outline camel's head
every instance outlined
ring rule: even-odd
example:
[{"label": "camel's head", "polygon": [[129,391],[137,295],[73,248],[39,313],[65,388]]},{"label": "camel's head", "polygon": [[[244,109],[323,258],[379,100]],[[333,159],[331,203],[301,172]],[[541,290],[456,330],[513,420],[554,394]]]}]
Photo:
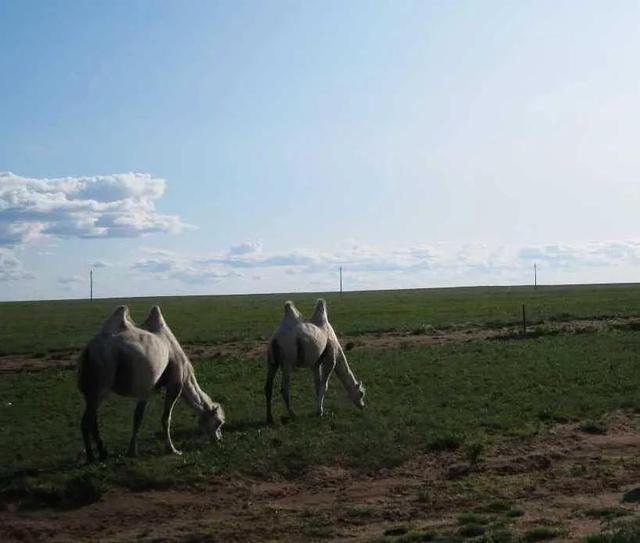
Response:
[{"label": "camel's head", "polygon": [[222,427],[225,422],[225,414],[222,406],[218,403],[213,402],[210,408],[206,408],[199,417],[199,425],[203,432],[210,437],[214,437],[218,440],[222,440],[222,435],[221,431]]},{"label": "camel's head", "polygon": [[365,394],[365,388],[361,380],[349,392],[349,396],[352,401],[356,406],[360,408],[364,408],[365,406],[364,398]]}]

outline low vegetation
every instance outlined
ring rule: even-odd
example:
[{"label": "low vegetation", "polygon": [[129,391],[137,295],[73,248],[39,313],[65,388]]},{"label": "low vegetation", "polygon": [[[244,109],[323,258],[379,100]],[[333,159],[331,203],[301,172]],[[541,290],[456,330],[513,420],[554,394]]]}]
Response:
[{"label": "low vegetation", "polygon": [[[586,286],[528,287],[495,287],[353,292],[343,294],[325,293],[333,325],[339,333],[353,336],[367,332],[397,330],[420,335],[433,333],[434,328],[441,329],[454,326],[479,326],[497,328],[506,324],[519,325],[521,321],[521,305],[526,303],[528,324],[544,321],[562,321],[609,316],[640,316],[640,285],[591,285]],[[129,304],[134,319],[143,319],[153,304],[161,304],[164,314],[177,336],[185,343],[215,343],[243,339],[261,340],[270,336],[281,317],[283,301],[292,298],[303,313],[310,314],[318,294],[275,294],[269,295],[138,298],[123,300],[111,299],[0,303],[0,354],[27,353],[45,354],[51,351],[80,348],[119,303]],[[624,323],[622,327],[634,329],[639,323]]]},{"label": "low vegetation", "polygon": [[[631,316],[640,304],[639,286],[603,286],[532,289],[455,289],[347,294],[329,298],[329,311],[338,331],[353,336],[348,354],[353,370],[367,387],[366,409],[355,409],[334,376],[325,402],[326,416],[318,422],[308,372],[293,374],[292,401],[299,418],[289,422],[278,393],[274,395],[275,426],[266,426],[263,393],[266,360],[255,354],[221,356],[203,348],[195,368],[202,387],[224,405],[228,420],[221,445],[200,436],[191,411],[181,401],[173,415],[174,440],[184,456],[165,456],[160,431],[161,396],[150,401],[140,435],[140,456],[134,460],[123,456],[130,436],[134,401],[109,400],[101,411],[102,433],[111,454],[106,462],[85,466],[79,427],[82,408],[73,370],[54,367],[32,372],[4,372],[0,381],[0,505],[28,510],[44,507],[72,508],[94,502],[111,490],[202,489],[216,476],[276,474],[282,480],[294,479],[320,466],[337,466],[368,477],[424,454],[453,459],[443,476],[452,486],[484,497],[453,513],[447,529],[411,525],[390,525],[376,534],[380,541],[473,541],[486,543],[547,541],[562,538],[567,532],[554,524],[538,526],[527,517],[523,506],[495,492],[482,494],[482,470],[501,441],[512,437],[537,435],[559,423],[573,425],[584,439],[602,439],[615,430],[606,415],[616,410],[640,411],[640,337],[634,328],[622,325],[587,334],[557,333],[490,341],[458,341],[440,345],[372,345],[362,333],[396,329],[412,336],[456,326],[495,326],[518,322],[520,303],[527,302],[529,319],[550,320]],[[266,338],[279,320],[285,295],[128,301],[135,318],[140,318],[153,302],[160,302],[171,326],[184,343],[213,343],[233,340]],[[39,353],[44,356],[81,346],[118,301],[102,300],[93,302],[56,302],[25,304],[0,304],[0,349],[8,353]],[[621,506],[584,508],[580,518],[603,522],[603,532],[587,538],[588,543],[622,543],[639,540],[637,524],[628,509],[640,500],[637,489],[621,497]],[[340,524],[323,512],[311,512],[300,519],[305,538],[319,540],[341,537]],[[365,529],[380,512],[366,504],[354,503],[343,511],[343,523]],[[426,511],[434,502],[434,493],[426,482],[411,489],[411,506]],[[588,477],[590,467],[579,462],[561,467],[573,478]],[[308,315],[316,295],[293,297]]]},{"label": "low vegetation", "polygon": [[[200,382],[226,407],[228,421],[221,446],[200,437],[190,411],[180,402],[174,419],[176,443],[186,452],[183,457],[165,456],[162,451],[162,439],[158,439],[161,398],[151,401],[140,435],[140,458],[134,460],[122,458],[130,432],[133,402],[109,400],[102,412],[103,434],[111,449],[111,458],[103,465],[84,467],[79,429],[80,403],[73,371],[54,369],[27,374],[8,374],[0,382],[0,421],[5,445],[0,449],[2,493],[30,492],[35,499],[64,503],[78,494],[97,495],[102,488],[119,485],[138,490],[196,483],[216,473],[235,471],[263,473],[273,471],[292,477],[317,464],[338,464],[366,472],[397,465],[419,452],[464,449],[470,460],[481,459],[476,443],[490,444],[497,436],[533,434],[559,417],[565,420],[591,420],[620,407],[640,407],[638,348],[640,340],[635,333],[614,332],[589,335],[569,335],[518,341],[450,344],[442,347],[369,350],[360,346],[349,353],[354,369],[368,387],[368,407],[362,411],[354,409],[339,386],[329,387],[326,416],[319,424],[313,419],[314,405],[306,373],[294,375],[293,400],[300,418],[289,424],[264,425],[263,392],[264,361],[231,359],[201,362],[197,367]],[[275,415],[285,411],[278,400]]]}]

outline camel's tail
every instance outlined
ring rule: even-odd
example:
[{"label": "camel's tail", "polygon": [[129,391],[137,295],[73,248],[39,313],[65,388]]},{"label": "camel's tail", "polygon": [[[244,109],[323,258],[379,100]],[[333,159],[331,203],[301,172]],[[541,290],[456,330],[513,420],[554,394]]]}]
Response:
[{"label": "camel's tail", "polygon": [[357,407],[364,407],[365,388],[362,382],[357,380],[349,365],[343,350],[340,346],[337,354],[335,370],[336,374],[346,389],[350,398]]}]

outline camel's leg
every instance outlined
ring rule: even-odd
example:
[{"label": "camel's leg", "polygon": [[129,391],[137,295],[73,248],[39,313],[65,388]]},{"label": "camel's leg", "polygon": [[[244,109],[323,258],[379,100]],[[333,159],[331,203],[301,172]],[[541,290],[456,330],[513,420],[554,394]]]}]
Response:
[{"label": "camel's leg", "polygon": [[179,455],[183,454],[175,448],[172,442],[170,434],[171,415],[174,406],[182,391],[182,383],[179,384],[171,384],[167,385],[164,409],[162,417],[162,424],[165,435],[165,447],[167,452]]},{"label": "camel's leg", "polygon": [[133,457],[137,456],[138,451],[137,442],[137,436],[140,426],[142,422],[146,406],[147,401],[143,400],[138,402],[135,409],[132,435],[129,446],[127,454],[128,456]]},{"label": "camel's leg", "polygon": [[107,453],[99,434],[97,415],[97,402],[85,398],[86,405],[81,424],[81,428],[85,447],[87,463],[92,463],[95,459],[91,444],[92,437],[97,446],[99,458],[102,461],[106,459]]},{"label": "camel's leg", "polygon": [[323,409],[322,405],[323,401],[323,397],[321,397],[321,389],[322,375],[321,368],[320,364],[316,364],[318,365],[312,369],[314,381],[314,387],[316,396],[317,404],[317,415],[322,417],[323,413]]},{"label": "camel's leg", "polygon": [[273,363],[270,356],[269,358],[267,368],[267,373],[265,387],[266,409],[266,418],[268,424],[273,424],[272,405],[273,384],[275,376],[277,372],[278,368],[277,364]]},{"label": "camel's leg", "polygon": [[92,428],[92,434],[97,446],[100,461],[106,460],[107,456],[107,452],[101,439],[99,433],[97,413],[97,406],[93,413]]},{"label": "camel's leg", "polygon": [[288,412],[291,419],[295,419],[295,414],[292,409],[290,403],[290,371],[289,367],[285,364],[283,364],[281,370],[282,377],[281,390],[282,397],[286,406]]},{"label": "camel's leg", "polygon": [[324,400],[328,387],[328,382],[331,374],[335,367],[336,362],[335,357],[330,349],[326,349],[318,362],[317,368],[314,372],[314,376],[316,388],[317,410],[317,416],[323,416],[324,412],[323,405]]},{"label": "camel's leg", "polygon": [[81,422],[81,428],[84,444],[85,445],[86,459],[88,463],[91,463],[95,460],[92,448],[91,439],[92,428],[95,411],[95,407],[90,406],[87,402]]}]

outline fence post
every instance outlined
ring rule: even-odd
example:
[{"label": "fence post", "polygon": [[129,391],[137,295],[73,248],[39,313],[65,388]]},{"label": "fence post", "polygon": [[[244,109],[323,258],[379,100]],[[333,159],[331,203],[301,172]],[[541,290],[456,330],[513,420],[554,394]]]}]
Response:
[{"label": "fence post", "polygon": [[526,336],[527,331],[526,330],[526,315],[525,304],[522,304],[522,332],[523,336]]}]

